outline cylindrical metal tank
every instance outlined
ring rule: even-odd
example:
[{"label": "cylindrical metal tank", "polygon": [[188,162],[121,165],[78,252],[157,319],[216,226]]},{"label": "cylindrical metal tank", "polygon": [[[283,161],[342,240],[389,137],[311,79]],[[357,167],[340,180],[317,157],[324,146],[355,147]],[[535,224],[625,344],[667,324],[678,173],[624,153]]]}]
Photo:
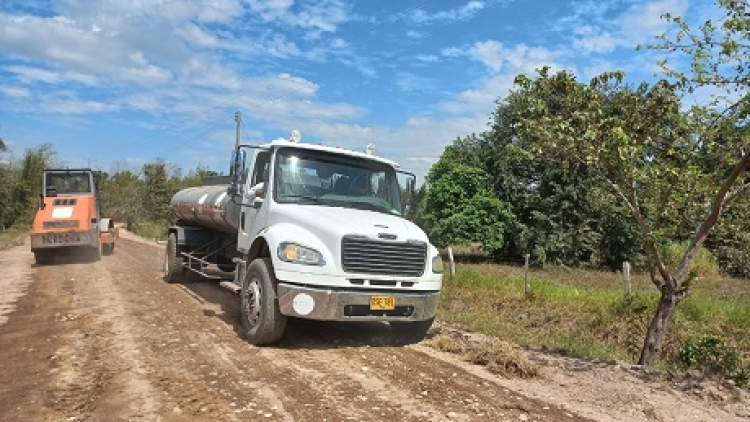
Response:
[{"label": "cylindrical metal tank", "polygon": [[227,184],[206,186],[192,187],[181,190],[173,196],[170,203],[172,211],[181,221],[231,234],[236,234],[239,220],[239,205],[232,202],[230,197],[227,193]]}]

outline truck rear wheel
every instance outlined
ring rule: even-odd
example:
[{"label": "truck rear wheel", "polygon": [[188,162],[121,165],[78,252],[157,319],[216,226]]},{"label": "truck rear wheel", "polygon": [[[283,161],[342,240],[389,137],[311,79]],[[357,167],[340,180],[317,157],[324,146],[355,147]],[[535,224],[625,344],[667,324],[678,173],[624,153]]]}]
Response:
[{"label": "truck rear wheel", "polygon": [[179,254],[176,233],[171,233],[168,238],[165,250],[164,269],[164,280],[169,283],[174,283],[180,280],[185,274],[185,269],[183,265],[182,260]]},{"label": "truck rear wheel", "polygon": [[50,264],[54,261],[55,257],[55,250],[38,250],[34,252],[35,260],[37,264],[42,265],[46,265]]},{"label": "truck rear wheel", "polygon": [[277,281],[274,276],[270,258],[256,258],[248,267],[241,288],[240,294],[241,298],[240,319],[242,334],[248,342],[257,345],[265,345],[275,343],[282,337],[286,324],[286,317],[280,312],[276,289]]},{"label": "truck rear wheel", "polygon": [[107,256],[111,255],[114,251],[115,245],[114,243],[106,243],[102,245],[102,254]]},{"label": "truck rear wheel", "polygon": [[391,329],[395,334],[398,340],[408,343],[416,343],[423,340],[426,336],[428,331],[434,322],[434,317],[425,321],[405,322],[390,322]]}]

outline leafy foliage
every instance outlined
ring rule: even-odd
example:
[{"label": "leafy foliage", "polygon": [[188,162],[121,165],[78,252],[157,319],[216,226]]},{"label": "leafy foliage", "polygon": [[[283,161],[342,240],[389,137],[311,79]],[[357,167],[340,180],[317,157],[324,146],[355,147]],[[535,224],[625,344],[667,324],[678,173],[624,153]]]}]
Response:
[{"label": "leafy foliage", "polygon": [[426,227],[432,241],[438,245],[465,244],[481,241],[487,250],[496,250],[502,247],[507,226],[513,223],[513,216],[508,206],[492,194],[488,187],[487,176],[482,169],[453,161],[449,150],[430,171],[428,178],[430,188],[426,197],[424,215]]},{"label": "leafy foliage", "polygon": [[747,386],[750,381],[750,367],[743,364],[741,357],[737,350],[724,342],[722,339],[714,336],[707,336],[696,339],[689,339],[681,345],[678,354],[678,362],[683,369],[689,369],[694,368],[711,375],[718,375],[724,378],[733,380],[741,387]]},{"label": "leafy foliage", "polygon": [[146,214],[145,217],[150,221],[163,222],[169,221],[171,217],[170,200],[177,190],[170,186],[166,162],[163,160],[157,160],[156,162],[148,163],[143,166],[144,184],[144,188],[142,191],[142,204]]}]

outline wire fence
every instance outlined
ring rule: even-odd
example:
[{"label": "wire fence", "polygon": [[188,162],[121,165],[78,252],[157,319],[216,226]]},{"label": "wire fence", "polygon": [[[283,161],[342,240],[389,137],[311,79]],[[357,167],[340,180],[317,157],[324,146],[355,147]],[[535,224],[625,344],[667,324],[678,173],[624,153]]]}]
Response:
[{"label": "wire fence", "polygon": [[[499,257],[491,255],[477,245],[470,245],[456,248],[450,247],[441,250],[441,254],[447,262],[447,272],[450,281],[455,279],[457,266],[466,265],[471,266],[484,265],[498,267],[514,268],[508,271],[495,271],[499,278],[505,277],[514,278],[522,277],[524,282],[524,296],[528,298],[532,294],[533,284],[555,282],[558,286],[567,287],[572,289],[585,287],[622,288],[624,300],[628,301],[632,299],[634,290],[632,264],[623,260],[621,268],[615,271],[596,269],[573,268],[562,266],[549,265],[543,268],[534,268],[531,264],[533,260],[531,254],[526,254],[522,257]],[[651,284],[646,274],[636,274],[637,282],[637,290],[645,290]]]}]

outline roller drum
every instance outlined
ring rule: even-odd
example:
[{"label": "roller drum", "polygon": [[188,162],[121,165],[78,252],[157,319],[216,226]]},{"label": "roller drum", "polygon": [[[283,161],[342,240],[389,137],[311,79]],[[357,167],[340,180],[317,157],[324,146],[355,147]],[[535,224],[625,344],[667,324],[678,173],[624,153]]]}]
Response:
[{"label": "roller drum", "polygon": [[239,220],[239,205],[232,202],[230,197],[227,193],[227,185],[213,185],[187,188],[179,191],[172,198],[170,204],[172,212],[182,221],[188,223],[231,234],[236,234]]}]

